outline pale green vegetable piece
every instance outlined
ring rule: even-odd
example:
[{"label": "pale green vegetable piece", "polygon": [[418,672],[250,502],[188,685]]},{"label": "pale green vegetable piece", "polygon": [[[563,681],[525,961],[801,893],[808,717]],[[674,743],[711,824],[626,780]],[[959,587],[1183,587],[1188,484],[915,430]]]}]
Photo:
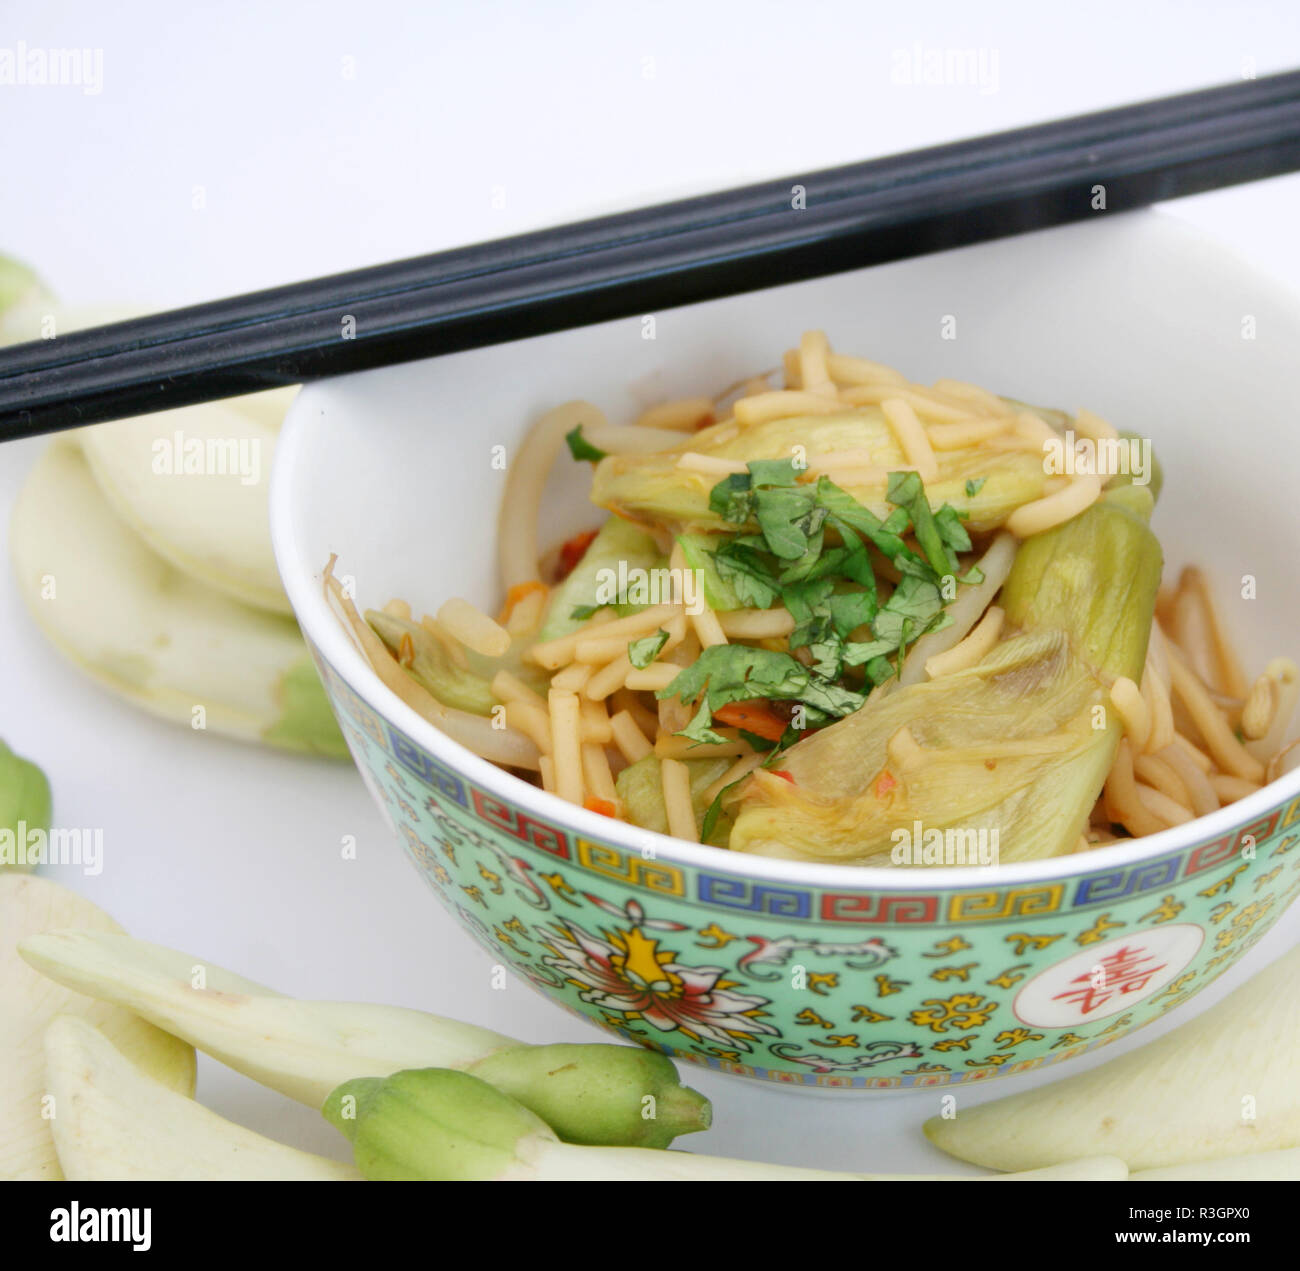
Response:
[{"label": "pale green vegetable piece", "polygon": [[33,830],[49,830],[52,809],[49,783],[43,772],[36,764],[17,755],[0,740],[0,872],[9,869],[21,870],[31,868],[27,862],[24,849],[27,833]]},{"label": "pale green vegetable piece", "polygon": [[[649,755],[623,769],[616,779],[616,789],[626,811],[627,819],[636,825],[664,834],[668,834],[668,822],[662,787],[662,766],[658,757]],[[735,758],[699,759],[686,758],[685,762],[690,775],[690,793],[697,826],[701,827],[710,802],[703,793],[735,763]],[[725,846],[730,825],[730,818],[722,818],[708,841],[717,846]],[[707,753],[708,746],[700,746],[700,752]]]},{"label": "pale green vegetable piece", "polygon": [[[334,1087],[352,1077],[384,1076],[401,1069],[432,1064],[474,1071],[548,1119],[565,1138],[577,1142],[628,1142],[662,1147],[676,1135],[707,1128],[710,1108],[702,1096],[681,1086],[668,1058],[639,1048],[604,1044],[530,1046],[492,1031],[404,1008],[350,1003],[296,1001],[183,953],[124,937],[97,937],[75,932],[50,932],[22,943],[22,957],[58,983],[127,1007],[258,1082],[318,1109]],[[642,1100],[647,1094],[656,1097],[658,1117],[644,1118]],[[202,968],[202,983],[196,986],[195,968]]]},{"label": "pale green vegetable piece", "polygon": [[[434,1068],[399,1072],[384,1078],[366,1078],[343,1083],[326,1101],[322,1114],[351,1141],[357,1166],[366,1177],[378,1181],[545,1181],[630,1183],[664,1181],[729,1182],[762,1181],[818,1182],[905,1179],[912,1181],[949,1181],[942,1176],[840,1173],[645,1148],[579,1146],[560,1142],[548,1126],[508,1095],[467,1073]],[[1059,1178],[1124,1179],[1127,1168],[1116,1158],[1099,1158],[1036,1174],[977,1181],[1049,1180]]]},{"label": "pale green vegetable piece", "polygon": [[56,1110],[50,1124],[64,1175],[69,1181],[223,1181],[254,1180],[358,1181],[362,1175],[351,1166],[281,1144],[231,1122],[162,1085],[132,1064],[103,1034],[82,1019],[60,1015],[45,1031],[46,1082]]},{"label": "pale green vegetable piece", "polygon": [[[653,539],[643,530],[616,516],[608,519],[601,527],[572,573],[553,590],[545,618],[537,637],[539,642],[559,638],[577,629],[586,620],[573,617],[573,609],[609,601],[612,597],[601,592],[599,585],[609,577],[601,572],[608,570],[617,578],[621,562],[628,576],[634,576],[631,571],[656,569],[666,564]],[[620,612],[631,613],[642,606],[637,605],[619,605]]]},{"label": "pale green vegetable piece", "polygon": [[193,1048],[118,1005],[79,994],[36,972],[20,958],[16,946],[23,938],[53,927],[77,928],[85,932],[120,933],[119,924],[82,896],[37,875],[0,874],[0,1180],[56,1180],[61,1177],[43,1097],[47,1093],[42,1038],[48,1021],[59,1015],[76,1015],[101,1030],[125,1055],[179,1099],[193,1095],[195,1080],[195,1057]]},{"label": "pale green vegetable piece", "polygon": [[[151,548],[189,576],[246,604],[284,614],[291,613],[271,548],[268,490],[278,424],[270,422],[268,404],[258,403],[259,411],[237,409],[240,400],[189,406],[95,426],[78,434],[93,475],[112,508]],[[294,390],[273,394],[275,411],[283,412]]]},{"label": "pale green vegetable piece", "polygon": [[1076,1076],[965,1110],[959,1106],[953,1119],[933,1118],[924,1125],[927,1137],[942,1150],[973,1163],[1003,1170],[1029,1169],[1092,1153],[1119,1155],[1136,1172],[1300,1147],[1300,967],[1300,949],[1294,949],[1253,977],[1212,1008],[1146,1046]]},{"label": "pale green vegetable piece", "polygon": [[304,710],[303,696],[312,691],[323,700],[323,690],[306,680],[310,656],[293,620],[245,606],[185,576],[151,550],[112,514],[77,447],[60,439],[43,454],[19,494],[10,529],[10,544],[19,590],[41,630],[67,657],[105,686],[152,713],[193,728],[197,724],[224,735],[340,757],[347,754],[336,724],[321,710]]},{"label": "pale green vegetable piece", "polygon": [[1300,1181],[1300,1147],[1291,1148],[1177,1165],[1172,1165],[1143,1170],[1130,1175],[1130,1181]]},{"label": "pale green vegetable piece", "polygon": [[[678,450],[658,453],[609,455],[596,465],[591,501],[636,521],[667,524],[684,532],[736,530],[708,508],[710,491],[722,479],[716,475],[677,467],[682,451],[745,462],[763,459],[811,458],[843,451],[867,451],[882,479],[863,486],[848,478],[837,483],[883,519],[892,510],[886,499],[887,473],[910,463],[883,414],[876,406],[841,413],[790,417],[751,425],[737,431],[732,423],[716,424],[689,437]],[[937,452],[938,476],[925,481],[926,496],[935,510],[945,502],[968,516],[967,527],[976,533],[996,529],[1016,507],[1042,496],[1047,479],[1040,452],[1008,451],[991,455],[986,445],[972,445],[967,448]],[[966,481],[973,478],[984,482],[975,494],[967,494]]]},{"label": "pale green vegetable piece", "polygon": [[[1069,521],[1021,543],[1000,600],[1011,635],[971,669],[870,697],[862,710],[792,746],[780,762],[792,782],[759,774],[743,787],[729,846],[765,855],[888,865],[900,830],[910,834],[917,823],[971,849],[996,842],[1001,863],[1055,855],[1070,850],[1083,830],[1113,762],[1121,730],[1116,712],[1107,709],[1110,682],[1119,675],[1140,679],[1161,569],[1161,551],[1142,514],[1152,506],[1146,490],[1125,486]],[[922,752],[891,759],[887,746],[905,727]],[[974,857],[933,863],[980,863]]]},{"label": "pale green vegetable piece", "polygon": [[396,657],[401,653],[403,637],[409,638],[413,656],[409,664],[403,664],[407,672],[443,705],[485,716],[490,715],[495,702],[489,679],[457,664],[445,645],[420,623],[376,610],[367,610],[364,619]]}]

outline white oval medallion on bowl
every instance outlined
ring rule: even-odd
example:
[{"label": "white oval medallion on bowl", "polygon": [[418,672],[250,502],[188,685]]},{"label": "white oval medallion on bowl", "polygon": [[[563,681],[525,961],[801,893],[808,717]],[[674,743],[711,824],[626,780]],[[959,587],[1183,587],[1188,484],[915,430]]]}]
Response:
[{"label": "white oval medallion on bowl", "polygon": [[1023,1023],[1039,1027],[1070,1028],[1118,1014],[1165,988],[1193,959],[1204,941],[1204,931],[1196,924],[1181,923],[1144,930],[1084,949],[1027,981],[1015,998],[1013,1009]]}]

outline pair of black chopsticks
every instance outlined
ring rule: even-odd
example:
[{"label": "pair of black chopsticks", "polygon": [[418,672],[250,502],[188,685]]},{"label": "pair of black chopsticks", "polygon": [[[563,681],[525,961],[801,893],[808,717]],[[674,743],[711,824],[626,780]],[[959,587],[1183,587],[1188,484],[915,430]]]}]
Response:
[{"label": "pair of black chopsticks", "polygon": [[0,440],[46,432],[520,338],[767,287],[1131,209],[1162,200],[1300,170],[1300,71],[1283,74],[729,191],[300,283],[0,350]]}]

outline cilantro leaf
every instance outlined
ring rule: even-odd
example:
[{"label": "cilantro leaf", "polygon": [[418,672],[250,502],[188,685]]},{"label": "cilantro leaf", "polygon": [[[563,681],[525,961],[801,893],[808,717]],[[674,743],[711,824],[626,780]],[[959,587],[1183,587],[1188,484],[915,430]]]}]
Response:
[{"label": "cilantro leaf", "polygon": [[751,460],[747,465],[754,487],[767,486],[787,487],[796,485],[800,470],[796,468],[793,459],[781,459],[777,460]]},{"label": "cilantro leaf", "polygon": [[754,498],[750,473],[732,473],[714,486],[710,492],[709,509],[728,523],[742,525],[752,519]]},{"label": "cilantro leaf", "polygon": [[628,645],[628,658],[633,667],[644,669],[653,661],[668,639],[667,630],[660,629],[651,635],[632,641]]},{"label": "cilantro leaf", "polygon": [[929,565],[938,576],[956,572],[957,560],[940,531],[926,497],[920,475],[913,471],[889,473],[887,499],[905,512],[912,523],[913,531]]},{"label": "cilantro leaf", "polygon": [[865,699],[863,695],[827,681],[787,653],[735,644],[709,646],[665,688],[656,693],[659,698],[679,697],[683,701],[694,701],[703,693],[711,711],[731,702],[759,698],[801,701],[834,717],[850,714],[861,706]]},{"label": "cilantro leaf", "polygon": [[572,457],[576,460],[597,462],[605,457],[607,453],[590,444],[584,437],[582,431],[583,426],[579,425],[566,434],[565,439]]},{"label": "cilantro leaf", "polygon": [[962,522],[964,515],[945,502],[935,514],[935,524],[942,539],[946,546],[956,552],[970,551],[972,546],[968,532]]},{"label": "cilantro leaf", "polygon": [[769,550],[782,560],[798,560],[809,552],[811,539],[819,535],[827,513],[825,508],[817,506],[814,492],[808,488],[785,487],[766,487],[757,489],[754,498],[755,515]]},{"label": "cilantro leaf", "polygon": [[976,479],[968,479],[965,483],[965,492],[968,497],[972,498],[976,496],[985,484],[987,480],[986,476]]},{"label": "cilantro leaf", "polygon": [[602,606],[594,605],[577,605],[571,611],[571,617],[575,620],[584,621],[592,617]]},{"label": "cilantro leaf", "polygon": [[836,633],[842,637],[847,637],[853,630],[872,621],[877,612],[877,598],[874,592],[845,592],[831,595],[826,602]]},{"label": "cilantro leaf", "polygon": [[799,582],[788,585],[782,589],[782,596],[786,606],[798,624],[808,623],[831,595],[834,583],[829,579],[819,579]]},{"label": "cilantro leaf", "polygon": [[677,734],[704,745],[725,743],[727,739],[711,728],[712,718],[708,701],[702,701],[698,710],[689,723]]},{"label": "cilantro leaf", "polygon": [[713,553],[713,563],[719,578],[730,585],[742,606],[764,609],[771,607],[778,598],[779,593],[775,578],[758,552],[738,538],[727,542]]}]

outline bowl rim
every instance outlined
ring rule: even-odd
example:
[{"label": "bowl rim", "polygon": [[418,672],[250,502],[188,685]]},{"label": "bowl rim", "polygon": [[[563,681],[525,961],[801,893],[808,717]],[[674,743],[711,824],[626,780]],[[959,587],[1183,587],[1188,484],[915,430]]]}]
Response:
[{"label": "bowl rim", "polygon": [[[294,492],[298,456],[325,415],[332,381],[305,384],[290,406],[277,441],[270,486],[271,535],[278,568],[295,615],[307,639],[351,689],[377,713],[454,772],[495,793],[538,821],[643,857],[712,873],[723,872],[768,882],[833,891],[917,892],[1052,882],[1130,866],[1190,848],[1261,820],[1270,810],[1300,797],[1300,767],[1213,813],[1124,844],[995,866],[886,867],[765,857],[678,839],[569,804],[477,755],[436,728],[383,684],[325,600],[320,582],[324,564],[308,564],[297,534]],[[1146,217],[1230,257],[1260,285],[1300,314],[1298,299],[1211,236],[1166,213]],[[334,378],[351,384],[385,372],[371,370]],[[440,359],[430,358],[403,364],[403,369]],[[523,346],[543,335],[510,342]]]}]

